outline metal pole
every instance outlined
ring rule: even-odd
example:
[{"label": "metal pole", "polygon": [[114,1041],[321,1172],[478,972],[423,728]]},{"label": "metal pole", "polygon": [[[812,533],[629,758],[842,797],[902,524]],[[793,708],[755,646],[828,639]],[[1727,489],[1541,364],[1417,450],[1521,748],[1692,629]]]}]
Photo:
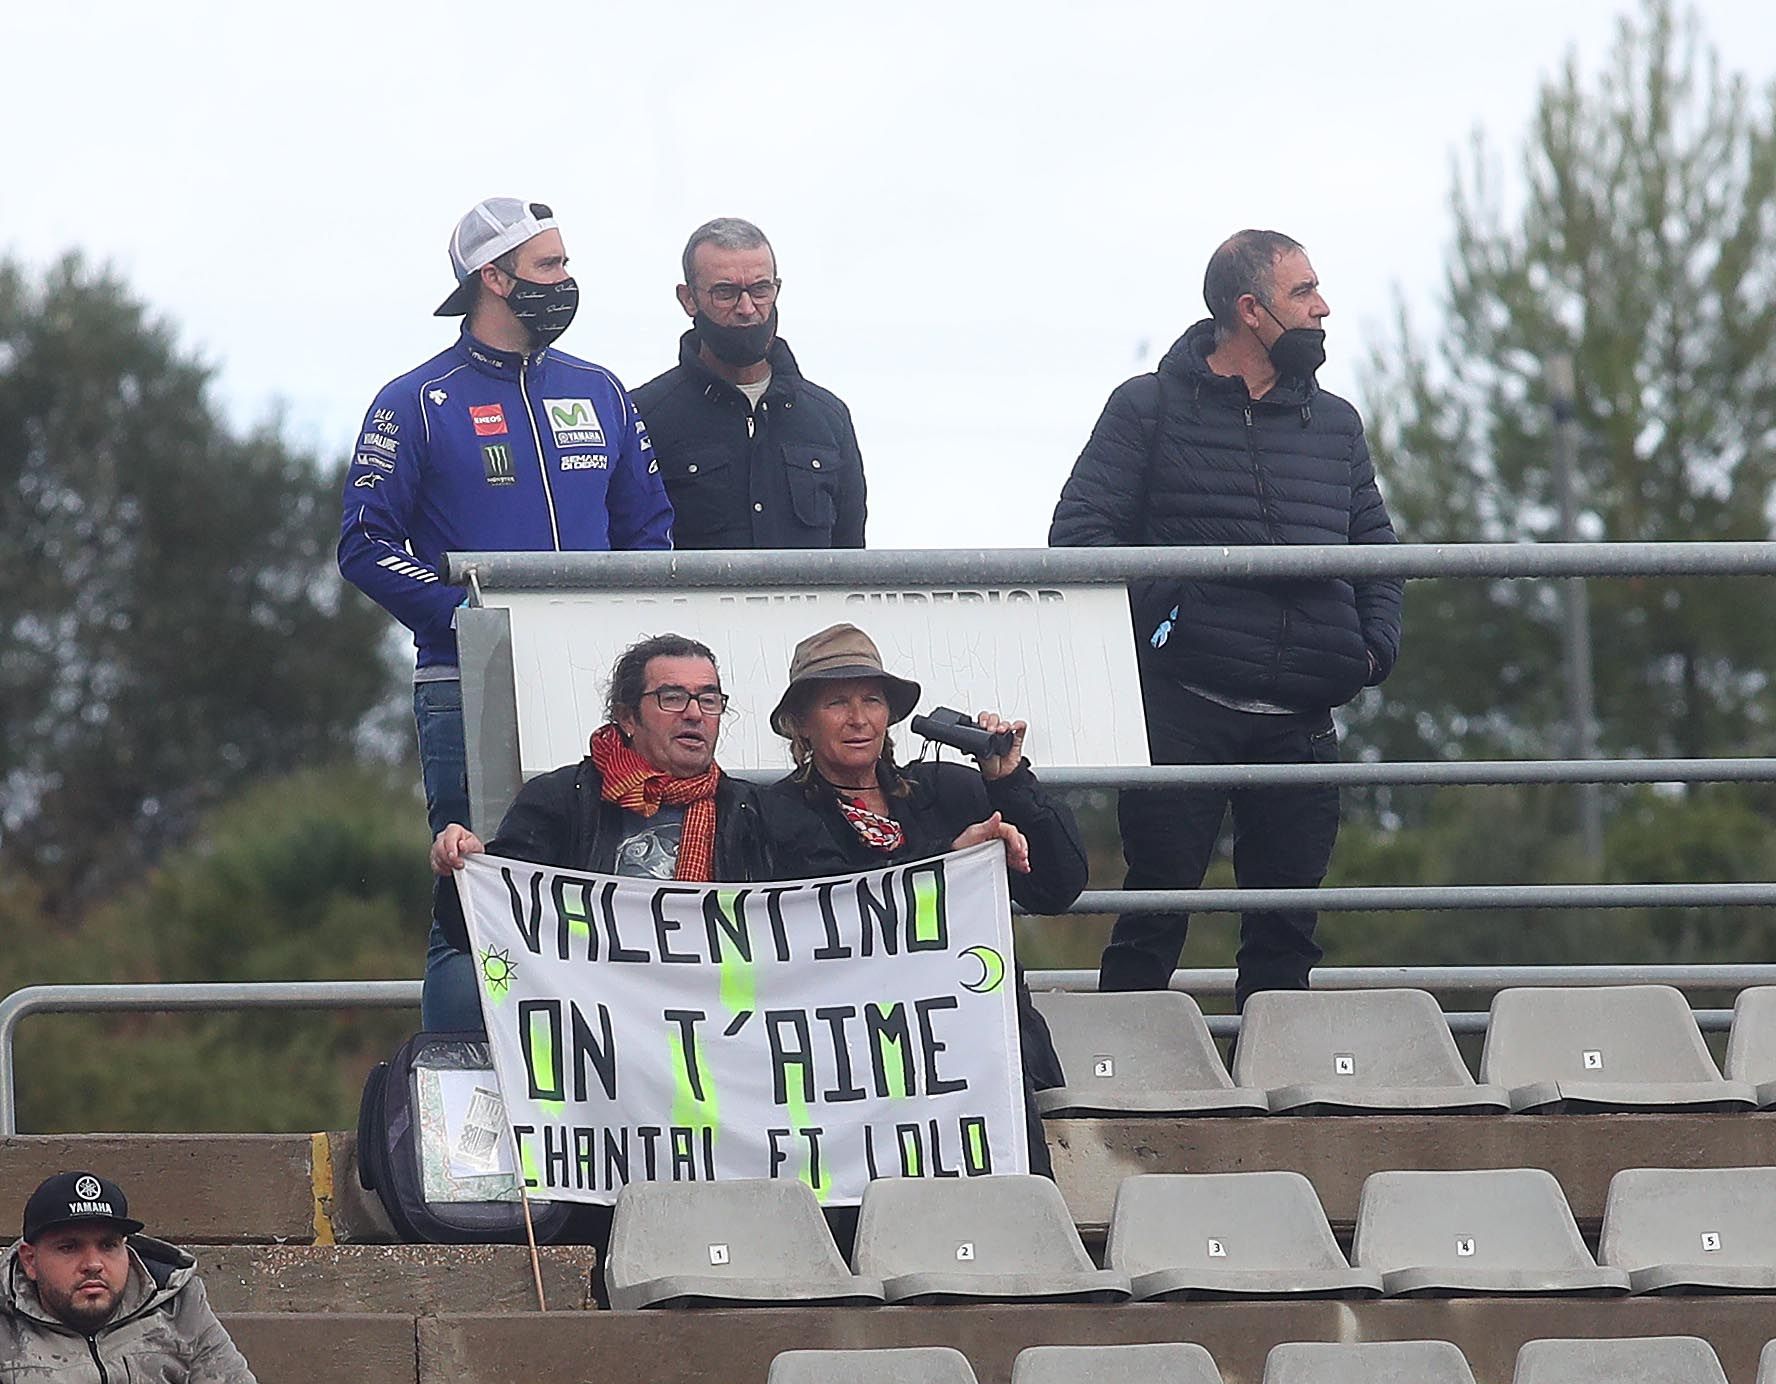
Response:
[{"label": "metal pole", "polygon": [[1776,883],[1733,883],[1715,884],[1602,884],[1395,886],[1165,890],[1085,890],[1067,910],[1068,914],[1243,912],[1294,909],[1345,912],[1629,908],[1776,907]]},{"label": "metal pole", "polygon": [[[1452,1011],[1444,1014],[1452,1033],[1457,1036],[1486,1034],[1490,1014],[1486,1011]],[[1734,1011],[1714,1009],[1693,1011],[1698,1027],[1705,1033],[1724,1033],[1730,1031]],[[1218,1015],[1205,1016],[1211,1036],[1215,1038],[1236,1038],[1239,1032],[1240,1016],[1236,1014]]]},{"label": "metal pole", "polygon": [[1158,547],[955,550],[834,549],[625,552],[475,552],[445,554],[448,576],[460,585],[471,567],[485,596],[500,590],[643,591],[689,588],[741,589],[763,601],[772,589],[925,590],[935,585],[1037,587],[1046,583],[1116,584],[1162,577],[1248,581],[1373,577],[1542,579],[1572,577],[1776,575],[1776,543],[1698,542],[1292,545],[1245,547]]},{"label": "metal pole", "polygon": [[330,981],[322,982],[254,982],[151,984],[41,985],[15,991],[0,1002],[0,1135],[16,1134],[14,1037],[18,1022],[31,1013],[196,1011],[261,1008],[418,1008],[423,985],[419,981]]},{"label": "metal pole", "polygon": [[[1436,992],[1493,993],[1506,988],[1537,986],[1566,988],[1657,984],[1673,986],[1687,993],[1702,991],[1738,992],[1751,987],[1776,985],[1776,965],[1762,964],[1587,965],[1323,967],[1314,969],[1311,988],[1318,991],[1406,988]],[[1229,967],[1174,970],[1168,988],[1197,996],[1233,996],[1238,972]],[[1027,970],[1026,979],[1031,991],[1098,991],[1099,973],[1094,969]]]},{"label": "metal pole", "polygon": [[[1593,669],[1587,589],[1583,578],[1575,576],[1563,580],[1563,644],[1568,731],[1568,756],[1575,759],[1592,759],[1597,755]],[[1554,420],[1554,479],[1560,509],[1561,541],[1567,544],[1578,542],[1576,479],[1579,434],[1576,413],[1576,373],[1571,355],[1557,352],[1546,361],[1546,376]],[[1577,798],[1581,844],[1585,856],[1595,869],[1603,864],[1603,843],[1601,791],[1597,784],[1580,784]]]},{"label": "metal pole", "polygon": [[[1408,785],[1486,785],[1532,783],[1660,783],[1765,782],[1776,780],[1776,759],[1732,758],[1724,759],[1524,760],[1408,761],[1238,765],[1085,766],[1041,767],[1039,776],[1048,788],[1085,789],[1219,786],[1260,787],[1336,784],[1341,786]],[[769,781],[781,777],[781,769],[736,771],[739,777]]]}]

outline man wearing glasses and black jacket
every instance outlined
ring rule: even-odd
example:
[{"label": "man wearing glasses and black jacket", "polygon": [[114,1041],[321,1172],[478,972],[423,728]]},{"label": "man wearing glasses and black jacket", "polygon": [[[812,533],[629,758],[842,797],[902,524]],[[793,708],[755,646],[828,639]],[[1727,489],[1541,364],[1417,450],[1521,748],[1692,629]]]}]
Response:
[{"label": "man wearing glasses and black jacket", "polygon": [[633,392],[675,512],[673,536],[677,550],[864,547],[866,500],[863,465],[849,410],[836,395],[804,379],[786,343],[777,334],[780,281],[771,245],[757,226],[736,218],[718,218],[698,227],[685,247],[677,299],[693,326],[681,337],[679,364]]},{"label": "man wearing glasses and black jacket", "polygon": [[771,880],[782,876],[764,832],[754,785],[725,776],[713,760],[726,702],[714,654],[705,645],[680,635],[664,633],[625,649],[613,668],[607,702],[608,722],[593,733],[585,759],[531,779],[521,788],[492,839],[484,843],[459,822],[447,825],[434,839],[430,861],[438,878],[433,907],[445,941],[454,949],[450,962],[428,971],[428,985],[448,986],[453,1012],[478,1012],[479,1000],[460,899],[451,875],[469,854],[487,851],[506,858],[594,873],[668,880],[743,882]]}]

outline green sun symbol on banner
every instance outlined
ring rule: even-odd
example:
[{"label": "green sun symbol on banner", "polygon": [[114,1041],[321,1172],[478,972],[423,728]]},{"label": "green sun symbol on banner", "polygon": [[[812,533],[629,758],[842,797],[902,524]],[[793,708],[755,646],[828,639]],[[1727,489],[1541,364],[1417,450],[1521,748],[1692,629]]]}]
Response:
[{"label": "green sun symbol on banner", "polygon": [[498,999],[509,989],[517,971],[508,950],[489,948],[481,952],[479,956],[483,976],[491,997]]}]

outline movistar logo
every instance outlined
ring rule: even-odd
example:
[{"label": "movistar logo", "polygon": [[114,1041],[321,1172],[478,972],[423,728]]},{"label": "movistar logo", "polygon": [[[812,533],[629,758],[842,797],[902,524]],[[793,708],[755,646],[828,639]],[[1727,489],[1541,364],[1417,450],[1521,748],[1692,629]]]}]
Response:
[{"label": "movistar logo", "polygon": [[595,407],[589,398],[547,398],[542,401],[557,448],[602,447],[606,445],[605,434]]}]

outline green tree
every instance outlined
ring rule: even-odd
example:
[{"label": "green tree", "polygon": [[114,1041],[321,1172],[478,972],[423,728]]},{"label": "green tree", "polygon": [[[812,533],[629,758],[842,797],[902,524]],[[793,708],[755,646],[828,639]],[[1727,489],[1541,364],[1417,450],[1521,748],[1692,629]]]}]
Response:
[{"label": "green tree", "polygon": [[[0,993],[31,983],[312,980],[418,977],[431,893],[424,816],[407,770],[374,764],[316,769],[262,782],[218,805],[148,877],[109,894],[64,935],[33,928],[29,893],[0,890],[0,931],[35,941],[0,950]],[[251,1011],[210,1015],[41,1016],[21,1026],[18,1055],[20,1127],[27,1130],[320,1130],[350,1126],[366,1070],[418,1024],[416,1012],[398,1011]]]},{"label": "green tree", "polygon": [[[1543,363],[1555,352],[1574,357],[1579,383],[1581,536],[1615,540],[1765,540],[1776,508],[1776,91],[1751,92],[1742,76],[1725,73],[1693,16],[1675,16],[1669,0],[1646,0],[1637,19],[1624,21],[1611,60],[1589,85],[1574,58],[1542,90],[1522,156],[1522,186],[1502,181],[1483,139],[1457,165],[1453,202],[1455,230],[1438,342],[1426,348],[1402,319],[1396,340],[1374,355],[1371,409],[1378,465],[1405,541],[1539,541],[1559,536],[1551,410]],[[1776,624],[1767,619],[1765,584],[1749,580],[1593,580],[1591,584],[1600,744],[1610,755],[1769,753],[1771,742],[1769,668],[1776,663]],[[1541,582],[1417,582],[1409,594],[1407,653],[1383,698],[1359,707],[1359,736],[1391,758],[1559,753],[1563,749],[1558,594]]]},{"label": "green tree", "polygon": [[391,669],[379,646],[387,623],[367,602],[345,600],[332,561],[340,472],[293,452],[269,427],[246,437],[232,432],[207,397],[209,372],[109,274],[69,257],[35,282],[18,265],[0,261],[0,561],[0,838],[6,869],[32,875],[48,912],[64,920],[187,834],[201,811],[256,775],[280,772],[333,755],[391,686]]}]

